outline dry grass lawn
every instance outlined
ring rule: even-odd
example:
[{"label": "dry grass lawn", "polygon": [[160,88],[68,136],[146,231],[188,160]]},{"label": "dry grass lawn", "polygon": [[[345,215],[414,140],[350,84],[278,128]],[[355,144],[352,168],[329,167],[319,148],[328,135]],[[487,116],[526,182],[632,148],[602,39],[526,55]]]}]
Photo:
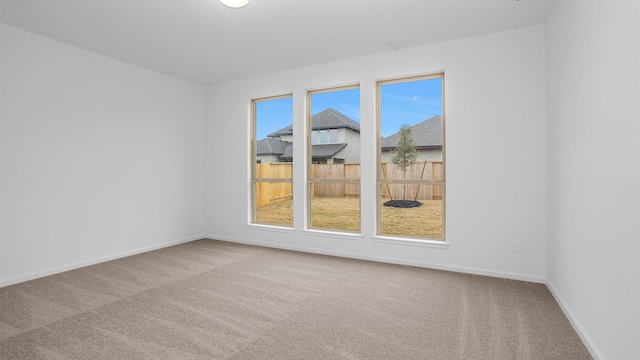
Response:
[{"label": "dry grass lawn", "polygon": [[[383,235],[396,235],[443,240],[443,221],[442,200],[421,200],[422,206],[408,209],[382,206],[382,216],[381,227]],[[312,201],[312,228],[356,232],[360,232],[360,206],[358,198],[350,198],[314,197]],[[293,222],[293,211],[292,200],[288,199],[256,209],[256,219],[258,223],[292,226]]]}]

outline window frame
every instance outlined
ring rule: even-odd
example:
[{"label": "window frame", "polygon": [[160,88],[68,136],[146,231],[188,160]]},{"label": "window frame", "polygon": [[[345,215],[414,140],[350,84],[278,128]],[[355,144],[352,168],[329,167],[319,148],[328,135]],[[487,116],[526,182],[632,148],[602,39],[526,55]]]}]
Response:
[{"label": "window frame", "polygon": [[[293,93],[251,99],[250,135],[250,186],[250,214],[249,225],[256,226],[271,226],[280,227],[288,229],[293,229],[294,225],[295,212],[294,212],[291,226],[281,224],[263,223],[256,222],[256,208],[257,184],[262,182],[271,183],[287,183],[291,184],[292,200],[293,201],[294,188],[293,173],[294,161],[292,161],[292,174],[291,178],[259,178],[256,176],[257,160],[257,138],[256,134],[257,128],[256,124],[257,116],[257,104],[260,102],[290,98],[292,99],[292,116],[293,114]],[[292,127],[295,126],[292,122]]]},{"label": "window frame", "polygon": [[[313,227],[312,218],[312,203],[313,193],[312,189],[314,184],[342,184],[361,185],[362,173],[358,179],[348,178],[332,179],[312,178],[312,172],[313,162],[312,145],[323,144],[319,142],[312,144],[313,129],[312,122],[312,95],[347,90],[357,89],[361,92],[361,87],[358,82],[357,84],[338,86],[307,91],[306,98],[306,132],[305,137],[306,159],[306,198],[307,202],[305,219],[306,223],[305,230],[337,233],[335,234],[360,235],[362,232],[362,194],[358,197],[359,217],[359,231],[354,231]],[[362,148],[360,145],[360,164],[362,161]],[[319,141],[319,133],[317,133]],[[336,138],[338,137],[336,132]]]},{"label": "window frame", "polygon": [[[406,241],[422,243],[447,244],[446,233],[446,134],[445,75],[444,71],[432,74],[403,77],[376,81],[376,114],[375,118],[376,126],[375,134],[376,152],[376,173],[375,177],[376,191],[376,196],[375,200],[376,206],[375,233],[374,237],[385,240],[395,241]],[[442,110],[442,180],[425,180],[385,179],[382,167],[382,148],[381,144],[382,140],[381,132],[382,120],[382,86],[386,85],[433,79],[441,78]],[[382,233],[382,207],[381,202],[382,192],[381,190],[384,185],[429,185],[442,186],[442,239],[405,235],[386,234]]]}]

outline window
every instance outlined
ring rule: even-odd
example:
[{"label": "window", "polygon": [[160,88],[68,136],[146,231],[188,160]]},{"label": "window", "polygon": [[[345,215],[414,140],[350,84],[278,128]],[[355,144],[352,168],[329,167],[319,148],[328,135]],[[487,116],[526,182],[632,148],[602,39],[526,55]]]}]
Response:
[{"label": "window", "polygon": [[251,186],[252,200],[251,223],[293,227],[293,186],[292,181],[293,159],[293,108],[291,95],[252,100],[252,120],[251,135],[252,157],[252,177]]},{"label": "window", "polygon": [[434,240],[444,240],[445,169],[444,142],[444,100],[443,96],[444,74],[378,82],[377,87],[378,123],[377,136],[378,141],[377,200],[377,235]]},{"label": "window", "polygon": [[311,136],[311,141],[312,145],[315,144],[333,144],[338,143],[338,129],[331,129],[327,130],[316,130],[312,131]]},{"label": "window", "polygon": [[308,227],[314,229],[347,232],[360,232],[360,91],[358,85],[310,92],[308,96],[307,156],[308,168]]}]

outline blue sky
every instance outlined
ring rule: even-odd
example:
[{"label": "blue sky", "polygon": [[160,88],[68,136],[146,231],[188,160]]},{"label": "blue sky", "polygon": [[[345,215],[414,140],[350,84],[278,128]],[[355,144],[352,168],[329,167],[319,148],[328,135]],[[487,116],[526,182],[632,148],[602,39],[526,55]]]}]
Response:
[{"label": "blue sky", "polygon": [[272,100],[262,101],[256,103],[256,139],[259,140],[263,139],[269,134],[293,123],[293,106],[292,97]]},{"label": "blue sky", "polygon": [[402,124],[406,123],[411,126],[437,115],[442,116],[442,82],[440,78],[432,79],[383,85],[381,88],[381,133],[384,138],[397,132]]},{"label": "blue sky", "polygon": [[[410,126],[436,115],[442,115],[442,98],[441,91],[442,87],[441,78],[433,79],[383,85],[381,89],[381,124],[382,136],[386,137],[398,131],[401,124],[405,122]],[[256,135],[258,140],[265,138],[268,134],[287,126],[293,124],[292,105],[292,98],[279,99],[257,102],[257,118]],[[360,95],[359,88],[341,91],[313,94],[312,99],[312,115],[329,108],[333,108],[354,120],[360,123]]]},{"label": "blue sky", "polygon": [[360,124],[360,92],[359,87],[355,89],[353,89],[338,91],[312,94],[311,104],[312,108],[310,112],[314,115],[329,108],[333,108],[343,114]]}]

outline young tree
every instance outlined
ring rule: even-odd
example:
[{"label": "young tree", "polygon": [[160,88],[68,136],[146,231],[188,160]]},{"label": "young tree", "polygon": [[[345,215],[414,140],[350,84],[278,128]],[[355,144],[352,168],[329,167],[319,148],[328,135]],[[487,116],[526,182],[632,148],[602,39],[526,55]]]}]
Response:
[{"label": "young tree", "polygon": [[[405,123],[403,123],[400,128],[398,141],[396,149],[396,154],[391,158],[391,162],[403,171],[403,179],[405,179],[407,170],[416,159],[417,158],[416,149],[414,143],[410,126]],[[403,195],[402,200],[405,200],[406,184],[403,187]]]}]

